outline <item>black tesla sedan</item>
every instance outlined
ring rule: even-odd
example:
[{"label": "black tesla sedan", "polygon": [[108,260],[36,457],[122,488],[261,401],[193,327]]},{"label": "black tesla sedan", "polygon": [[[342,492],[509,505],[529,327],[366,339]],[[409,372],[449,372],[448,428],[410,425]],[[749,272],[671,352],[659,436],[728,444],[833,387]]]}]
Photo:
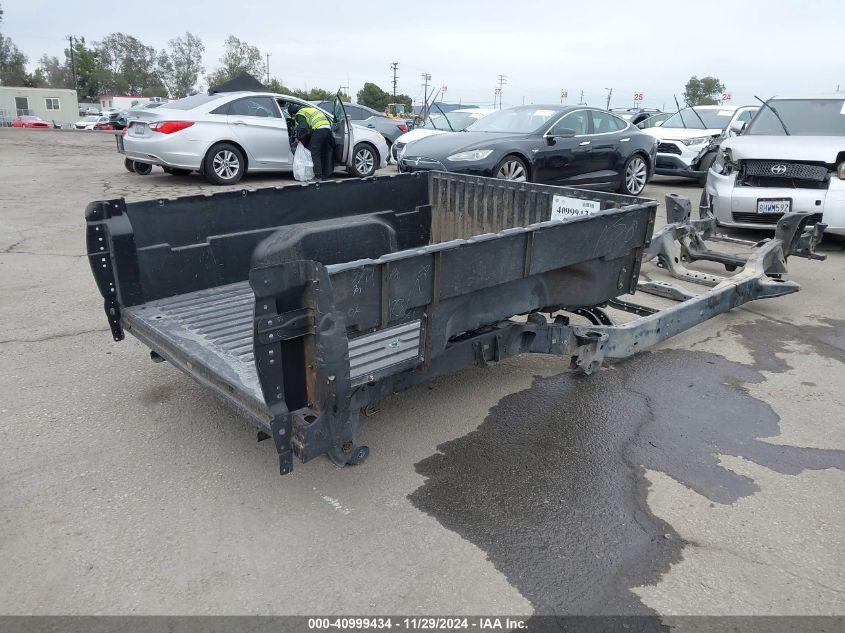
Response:
[{"label": "black tesla sedan", "polygon": [[614,190],[631,195],[639,195],[652,174],[656,152],[656,140],[609,111],[581,106],[530,105],[513,107],[493,113],[479,120],[464,131],[430,136],[411,142],[405,147],[398,164],[401,172],[432,170],[457,172],[517,181],[527,181],[579,187]]}]

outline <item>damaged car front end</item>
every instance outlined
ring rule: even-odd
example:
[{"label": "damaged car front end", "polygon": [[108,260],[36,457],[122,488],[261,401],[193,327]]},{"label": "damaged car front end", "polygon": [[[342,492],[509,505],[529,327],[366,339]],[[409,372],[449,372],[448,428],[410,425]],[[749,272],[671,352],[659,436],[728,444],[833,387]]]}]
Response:
[{"label": "damaged car front end", "polygon": [[845,106],[841,95],[836,99],[789,100],[773,100],[775,112],[784,119],[780,122],[775,114],[763,109],[744,135],[725,140],[721,145],[710,170],[700,204],[710,210],[720,225],[733,227],[774,229],[780,218],[789,213],[800,212],[811,215],[810,222],[825,222],[828,234],[845,235]]}]

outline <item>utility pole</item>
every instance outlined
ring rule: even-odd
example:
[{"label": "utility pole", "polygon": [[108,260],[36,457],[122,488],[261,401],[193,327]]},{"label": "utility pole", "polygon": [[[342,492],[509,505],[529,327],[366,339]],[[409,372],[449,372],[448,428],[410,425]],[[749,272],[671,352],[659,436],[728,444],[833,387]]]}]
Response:
[{"label": "utility pole", "polygon": [[423,85],[424,93],[423,95],[424,99],[422,109],[422,117],[424,121],[427,117],[428,103],[428,85],[431,80],[431,74],[427,73],[422,73]]},{"label": "utility pole", "polygon": [[74,41],[75,39],[73,35],[65,36],[69,43],[69,49],[71,66],[73,81],[73,87],[76,91],[78,88],[78,82],[75,64],[75,58]]},{"label": "utility pole", "polygon": [[606,88],[604,89],[608,91],[606,102],[606,109],[610,111],[610,104],[613,90],[612,86],[611,88]]},{"label": "utility pole", "polygon": [[[498,77],[498,91],[497,89],[499,100],[499,109],[502,110],[502,98],[503,86],[506,82],[507,79],[505,75],[501,74]],[[494,106],[495,108],[495,103]]]},{"label": "utility pole", "polygon": [[398,81],[397,74],[399,63],[397,62],[392,62],[390,66],[393,74],[392,85],[393,89],[392,94],[393,98],[391,102],[396,103],[397,81]]},{"label": "utility pole", "polygon": [[586,105],[584,102],[584,92],[582,89],[580,92],[579,104],[577,105]]},{"label": "utility pole", "polygon": [[266,76],[267,82],[269,85],[270,79],[270,59],[271,53],[267,52],[269,53],[266,53]]}]

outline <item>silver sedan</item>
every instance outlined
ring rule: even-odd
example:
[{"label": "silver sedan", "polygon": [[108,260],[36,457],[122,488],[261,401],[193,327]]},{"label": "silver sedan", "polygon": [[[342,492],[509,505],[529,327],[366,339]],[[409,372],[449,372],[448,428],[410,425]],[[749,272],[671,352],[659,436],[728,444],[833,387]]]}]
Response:
[{"label": "silver sedan", "polygon": [[[125,155],[127,168],[140,174],[150,173],[153,165],[158,165],[168,172],[177,175],[199,170],[213,184],[235,184],[248,172],[293,171],[293,121],[287,110],[290,104],[310,105],[294,97],[278,94],[254,92],[231,92],[227,93],[200,94],[169,102],[156,109],[133,111],[129,124],[118,138],[118,150]],[[352,124],[340,100],[335,100],[332,112],[324,111],[332,122],[336,164],[344,166],[350,174],[359,177],[371,176],[379,167],[386,167],[389,151],[382,135],[374,130]]]}]

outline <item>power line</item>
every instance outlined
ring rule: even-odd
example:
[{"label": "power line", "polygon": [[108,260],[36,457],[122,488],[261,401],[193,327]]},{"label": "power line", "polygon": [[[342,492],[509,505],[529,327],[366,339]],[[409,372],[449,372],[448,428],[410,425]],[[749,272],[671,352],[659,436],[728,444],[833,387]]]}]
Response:
[{"label": "power line", "polygon": [[78,88],[78,82],[76,70],[75,61],[74,41],[75,39],[73,35],[69,35],[64,39],[67,39],[69,43],[69,49],[71,66],[73,81],[73,86],[76,91]]},{"label": "power line", "polygon": [[[498,95],[499,105],[499,109],[502,109],[502,98],[503,86],[507,81],[507,77],[502,74],[498,74],[498,87],[495,93]],[[495,107],[495,98],[494,100],[494,109]]]},{"label": "power line", "polygon": [[428,104],[428,85],[431,80],[431,73],[422,73],[421,76],[424,82],[423,85],[423,99],[422,116],[424,120],[427,116]]},{"label": "power line", "polygon": [[397,75],[399,64],[398,62],[391,62],[391,68],[393,75],[392,83],[393,91],[393,103],[396,103],[397,83],[398,80]]}]

